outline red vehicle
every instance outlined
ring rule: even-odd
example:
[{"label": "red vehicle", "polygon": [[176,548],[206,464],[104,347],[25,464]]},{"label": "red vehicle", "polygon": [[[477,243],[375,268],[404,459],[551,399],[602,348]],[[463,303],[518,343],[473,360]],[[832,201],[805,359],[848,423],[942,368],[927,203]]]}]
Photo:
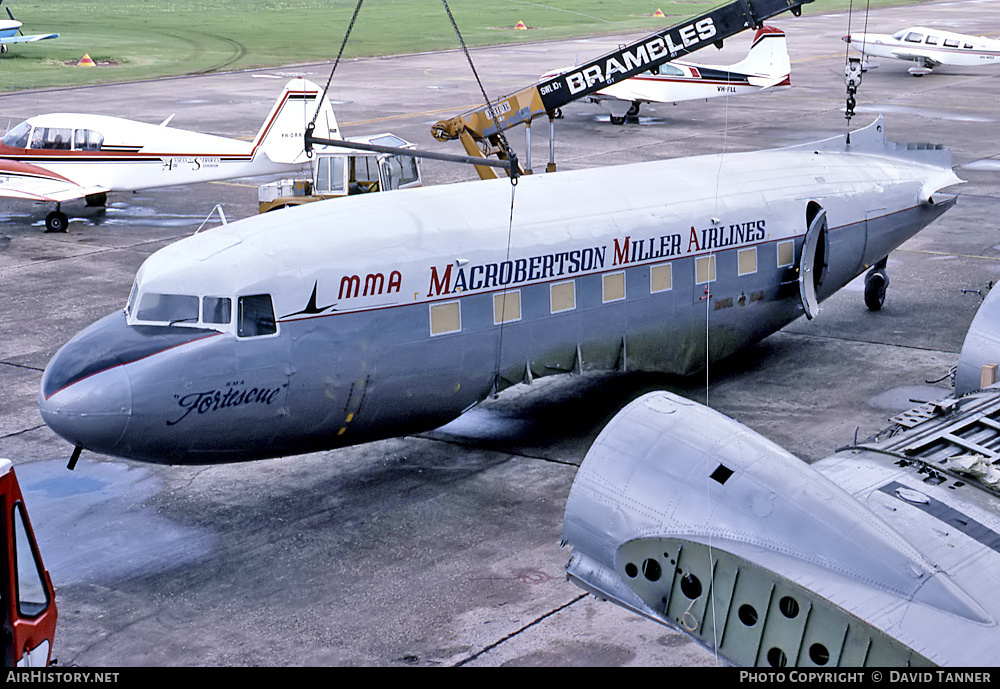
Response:
[{"label": "red vehicle", "polygon": [[44,667],[51,663],[57,613],[51,577],[43,565],[11,461],[0,458],[0,500],[2,504],[2,523],[3,545],[0,555],[4,560],[0,582],[0,605],[3,617],[1,629],[4,667]]}]

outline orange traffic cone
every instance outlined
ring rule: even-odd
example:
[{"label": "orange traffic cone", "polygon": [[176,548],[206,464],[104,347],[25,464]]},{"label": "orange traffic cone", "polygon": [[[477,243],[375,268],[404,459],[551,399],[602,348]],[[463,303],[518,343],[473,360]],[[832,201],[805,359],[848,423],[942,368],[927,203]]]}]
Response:
[{"label": "orange traffic cone", "polygon": [[663,17],[665,16],[661,9],[658,9],[654,12],[653,17]]},{"label": "orange traffic cone", "polygon": [[96,66],[89,54],[85,54],[81,60],[77,64],[77,66],[84,67],[92,67]]},{"label": "orange traffic cone", "polygon": [[517,21],[519,22],[515,25],[514,29],[519,30],[527,30],[528,28],[524,23],[523,21]]}]

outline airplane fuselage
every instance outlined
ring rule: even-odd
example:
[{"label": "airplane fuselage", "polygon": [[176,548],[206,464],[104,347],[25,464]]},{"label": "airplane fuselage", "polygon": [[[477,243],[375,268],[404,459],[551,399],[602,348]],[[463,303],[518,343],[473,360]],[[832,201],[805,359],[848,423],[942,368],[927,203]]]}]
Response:
[{"label": "airplane fuselage", "polygon": [[[0,158],[35,165],[81,185],[103,187],[110,191],[129,191],[288,171],[289,165],[276,163],[259,154],[254,143],[105,116],[69,114],[53,114],[31,118],[24,123],[32,126],[32,137],[43,135],[35,132],[44,132],[50,138],[43,142],[33,141],[22,146],[0,145]],[[95,135],[100,137],[100,143],[90,143]]]},{"label": "airplane fuselage", "polygon": [[907,60],[931,66],[939,65],[970,66],[986,64],[997,64],[1000,60],[1000,41],[914,26],[891,35],[870,33],[852,34],[843,38],[854,49],[871,56]]},{"label": "airplane fuselage", "polygon": [[101,452],[159,462],[192,463],[241,460],[318,450],[433,428],[456,417],[497,389],[542,376],[593,368],[689,374],[768,335],[801,315],[797,266],[809,218],[824,209],[829,221],[815,289],[822,300],[949,208],[952,201],[929,201],[929,191],[958,181],[950,170],[899,159],[855,154],[781,150],[675,160],[522,178],[515,188],[506,179],[425,188],[311,204],[234,223],[183,240],[152,255],[139,271],[128,306],[84,330],[53,358],[41,383],[40,408],[46,423],[75,445]]}]

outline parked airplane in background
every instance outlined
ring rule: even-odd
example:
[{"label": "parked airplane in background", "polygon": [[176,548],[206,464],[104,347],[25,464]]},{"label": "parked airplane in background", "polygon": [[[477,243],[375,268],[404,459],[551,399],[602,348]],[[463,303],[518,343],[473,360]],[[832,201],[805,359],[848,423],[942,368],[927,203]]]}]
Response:
[{"label": "parked airplane in background", "polygon": [[563,542],[574,548],[566,570],[571,580],[594,595],[685,633],[730,664],[745,666],[927,666],[978,667],[1000,663],[996,650],[1000,644],[1000,462],[1000,392],[996,375],[1000,357],[1000,290],[993,290],[982,304],[962,348],[953,393],[892,417],[889,429],[810,465],[732,419],[695,402],[664,392],[650,393],[631,403],[601,432],[577,472],[564,515]]},{"label": "parked airplane in background", "polygon": [[968,66],[1000,63],[1000,40],[972,36],[929,28],[913,27],[891,34],[855,33],[842,37],[850,46],[866,56],[893,58],[915,62],[916,66],[909,68],[909,73],[915,76],[922,76],[930,73],[932,69],[941,65]]},{"label": "parked airplane in background", "polygon": [[361,195],[262,214],[191,236],[154,253],[141,265],[126,306],[74,336],[49,362],[40,385],[40,414],[53,431],[80,449],[162,463],[203,463],[250,460],[326,449],[436,428],[500,389],[538,377],[592,368],[691,374],[785,326],[870,267],[877,272],[889,252],[950,208],[956,199],[937,192],[957,182],[947,149],[885,143],[881,117],[872,126],[845,137],[777,150],[696,157],[520,177],[512,212],[510,181],[500,179]]},{"label": "parked airplane in background", "polygon": [[8,50],[8,44],[34,42],[58,37],[59,33],[53,33],[33,35],[24,35],[21,29],[23,23],[15,19],[9,8],[5,7],[9,20],[0,19],[0,53],[6,53]]},{"label": "parked airplane in background", "polygon": [[319,105],[321,91],[317,85],[302,78],[289,81],[252,142],[169,128],[170,117],[159,126],[102,115],[70,114],[49,114],[32,117],[9,130],[0,143],[0,196],[57,203],[57,208],[46,216],[47,231],[66,231],[68,220],[58,204],[85,197],[89,205],[104,205],[108,192],[137,190],[298,170],[308,163],[303,141],[305,128],[321,106],[316,128],[327,138],[340,138],[336,118],[328,99]]},{"label": "parked airplane in background", "polygon": [[[784,32],[772,27],[764,26],[757,31],[748,55],[740,62],[729,66],[697,64],[676,60],[663,64],[655,72],[648,72],[621,81],[599,91],[587,99],[593,102],[602,102],[612,109],[611,122],[621,125],[627,119],[637,118],[642,103],[673,103],[689,100],[755,93],[765,89],[790,86],[790,64]],[[626,102],[629,106],[625,114],[617,114],[621,109]],[[543,78],[551,77],[565,70],[545,74]]]}]

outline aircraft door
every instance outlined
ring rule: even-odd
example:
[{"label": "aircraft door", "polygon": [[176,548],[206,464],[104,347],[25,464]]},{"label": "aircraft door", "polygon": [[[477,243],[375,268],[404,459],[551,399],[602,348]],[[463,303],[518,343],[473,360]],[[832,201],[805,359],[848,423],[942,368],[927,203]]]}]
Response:
[{"label": "aircraft door", "polygon": [[818,299],[816,291],[825,277],[829,247],[826,211],[816,204],[810,202],[807,212],[808,228],[805,235],[799,262],[799,293],[804,312],[808,319],[815,318],[819,311]]}]

